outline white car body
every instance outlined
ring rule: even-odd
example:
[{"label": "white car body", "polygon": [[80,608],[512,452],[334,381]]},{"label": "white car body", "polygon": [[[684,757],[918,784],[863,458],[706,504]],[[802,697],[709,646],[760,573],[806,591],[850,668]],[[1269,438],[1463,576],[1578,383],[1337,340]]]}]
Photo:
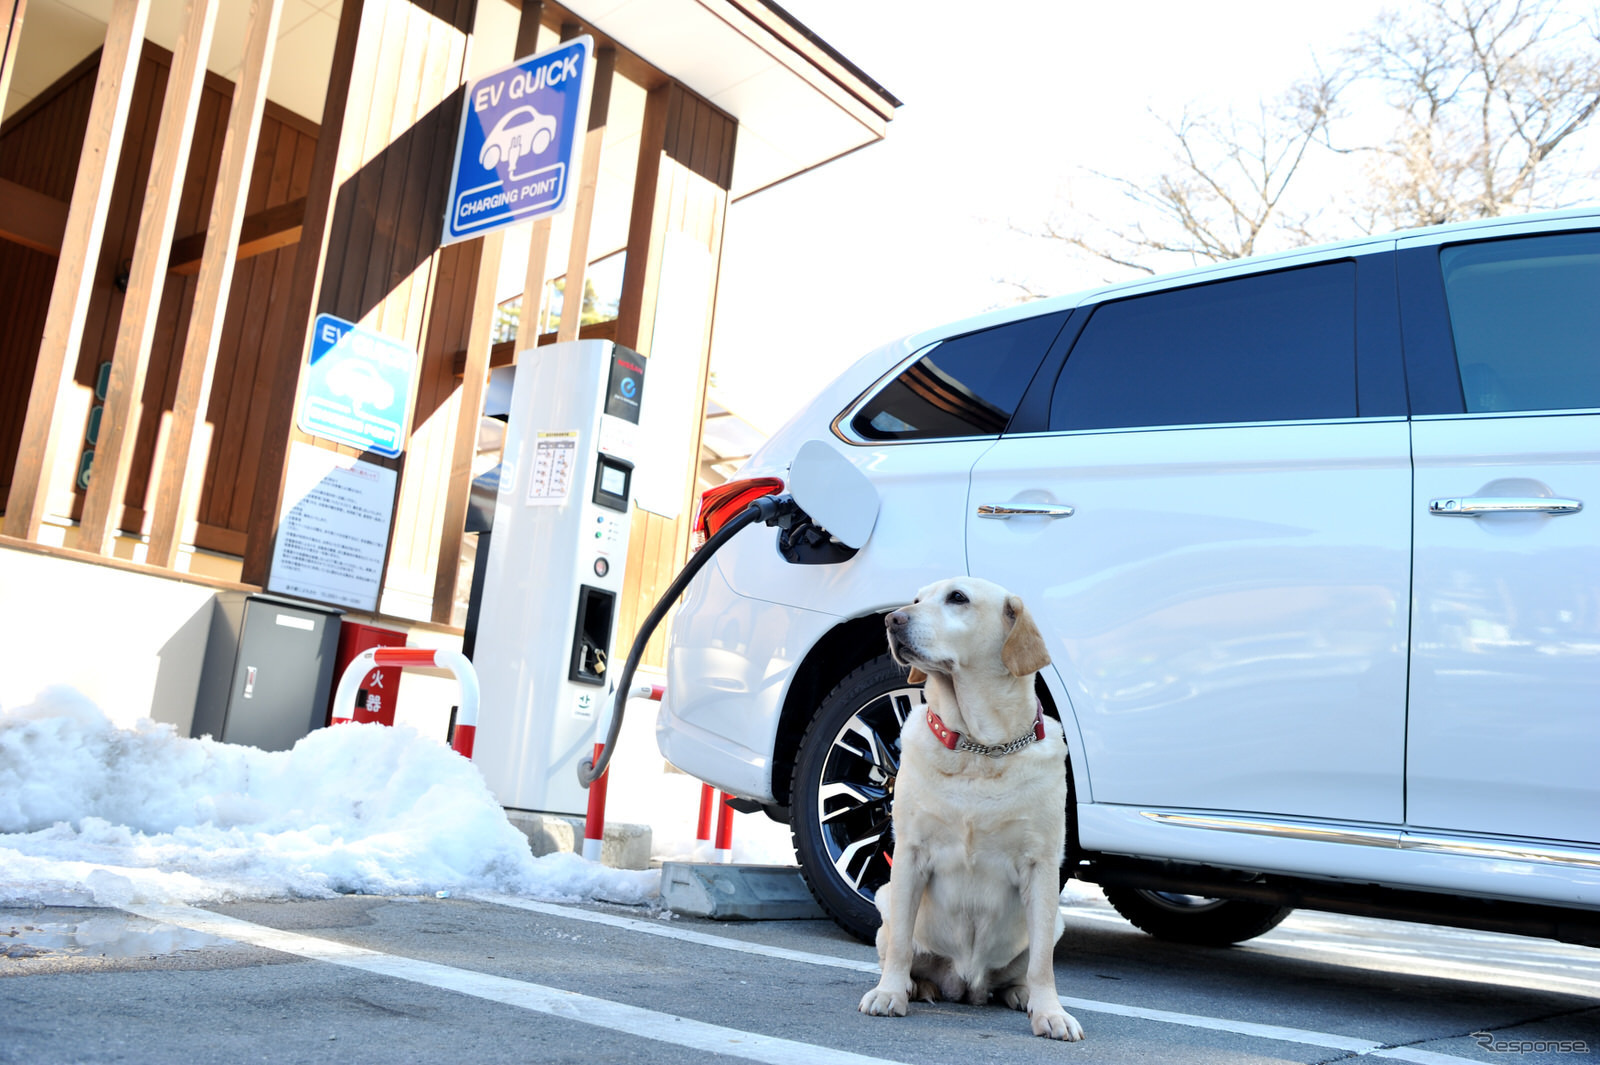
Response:
[{"label": "white car body", "polygon": [[[1420,331],[1424,255],[1512,236],[1600,233],[1600,212],[1588,210],[1457,225],[1232,263],[1012,308],[906,338],[866,355],[765,444],[738,475],[782,477],[802,442],[823,439],[869,477],[882,497],[873,537],[851,560],[832,565],[794,565],[778,555],[769,529],[742,531],[691,584],[672,628],[658,742],[670,762],[721,789],[784,812],[793,757],[797,684],[832,686],[802,673],[831,668],[815,650],[831,633],[904,604],[926,582],[968,572],[1021,594],[1045,633],[1055,663],[1040,675],[1067,731],[1076,812],[1076,852],[1583,910],[1600,911],[1600,409],[1427,412],[1420,368],[1430,336]],[[924,440],[863,440],[850,418],[944,339],[1061,312],[1072,324],[1119,300],[1304,266],[1348,262],[1359,272],[1358,372],[1363,390],[1384,373],[1409,375],[1411,404],[1360,417],[995,433]],[[1429,510],[1434,501],[1475,498],[1579,500],[1582,511],[1469,517]],[[1070,505],[1071,516],[990,519],[976,513],[982,505]],[[1393,308],[1367,294],[1384,291],[1382,269],[1400,276]]]}]

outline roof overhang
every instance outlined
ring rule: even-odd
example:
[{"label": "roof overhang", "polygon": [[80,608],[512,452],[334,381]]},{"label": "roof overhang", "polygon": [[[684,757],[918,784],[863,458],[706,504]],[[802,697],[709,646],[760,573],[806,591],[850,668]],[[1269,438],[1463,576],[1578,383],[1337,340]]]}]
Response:
[{"label": "roof overhang", "polygon": [[882,139],[899,101],[782,9],[761,0],[566,0],[560,7],[656,71],[685,85],[740,122],[731,194],[738,199]]}]

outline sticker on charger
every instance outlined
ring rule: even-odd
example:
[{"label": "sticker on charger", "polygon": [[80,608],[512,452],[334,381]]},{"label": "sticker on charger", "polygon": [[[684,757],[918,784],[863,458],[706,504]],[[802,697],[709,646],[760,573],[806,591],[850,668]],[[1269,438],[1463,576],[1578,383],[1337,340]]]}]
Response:
[{"label": "sticker on charger", "polygon": [[589,719],[594,717],[596,697],[592,693],[582,692],[576,698],[574,708],[574,716],[581,718]]},{"label": "sticker on charger", "polygon": [[569,496],[577,462],[577,447],[580,434],[576,431],[559,432],[538,432],[532,471],[525,500],[525,506],[562,506]]}]

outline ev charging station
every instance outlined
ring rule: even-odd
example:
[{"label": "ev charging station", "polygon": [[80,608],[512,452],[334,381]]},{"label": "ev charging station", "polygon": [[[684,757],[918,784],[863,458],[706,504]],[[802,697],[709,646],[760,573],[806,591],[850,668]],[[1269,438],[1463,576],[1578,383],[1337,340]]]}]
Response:
[{"label": "ev charging station", "polygon": [[473,757],[500,805],[511,809],[582,816],[588,800],[575,768],[591,751],[611,705],[611,683],[621,666],[611,660],[629,541],[640,406],[644,389],[644,359],[609,341],[583,340],[537,347],[518,354],[508,407],[504,449],[472,657],[482,685],[478,732],[483,739]]}]

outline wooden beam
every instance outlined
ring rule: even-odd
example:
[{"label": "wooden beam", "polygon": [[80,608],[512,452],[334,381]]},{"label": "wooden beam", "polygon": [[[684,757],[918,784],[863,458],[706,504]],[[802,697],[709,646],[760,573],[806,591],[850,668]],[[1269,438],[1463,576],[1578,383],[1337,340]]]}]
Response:
[{"label": "wooden beam", "polygon": [[[432,621],[443,624],[451,623],[459,573],[465,520],[490,357],[496,304],[496,289],[503,248],[503,230],[482,238],[466,351],[461,354],[462,382],[447,482],[432,602]],[[515,45],[515,57],[520,58],[536,53],[543,7],[542,0],[523,0]],[[530,274],[536,245],[541,244],[537,230],[543,227],[543,246],[537,248],[541,284],[549,231],[549,219],[538,219],[530,246]],[[524,311],[530,305],[524,296]],[[532,313],[537,316],[537,299]]]},{"label": "wooden beam", "polygon": [[601,149],[607,122],[616,49],[602,46],[596,53],[592,93],[581,164],[581,179],[574,208],[562,311],[558,331],[561,341],[577,340],[583,304],[589,240],[600,166]]},{"label": "wooden beam", "polygon": [[98,261],[149,8],[149,0],[114,0],[96,79],[96,84],[31,390],[4,519],[3,533],[20,539],[37,540],[51,488],[55,483],[59,439],[63,434],[55,424],[55,412],[68,406],[75,385],[73,365],[80,349],[94,275],[93,265]]},{"label": "wooden beam", "polygon": [[[531,226],[524,287],[514,350],[523,350],[537,345],[553,220],[548,214],[534,220]],[[538,51],[539,20],[543,7],[542,0],[525,0],[519,25],[518,58],[534,54]],[[579,32],[576,24],[563,27],[563,40]]]},{"label": "wooden beam", "polygon": [[[513,364],[517,353],[528,347],[541,346],[558,342],[558,332],[553,331],[537,335],[525,345],[520,339],[499,342],[490,346],[485,372],[500,367]],[[581,326],[578,340],[598,339],[618,342],[617,319],[609,319]],[[467,369],[468,352],[464,349],[452,354],[453,375],[457,377],[464,377]]]},{"label": "wooden beam", "polygon": [[0,238],[51,255],[59,255],[67,224],[68,204],[11,181],[0,178]]},{"label": "wooden beam", "polygon": [[[147,562],[168,569],[175,561],[184,526],[190,520],[205,471],[207,448],[196,426],[209,405],[222,332],[222,322],[228,303],[249,190],[249,176],[253,168],[283,0],[251,0],[240,76],[235,86],[218,174],[168,428],[167,444],[156,477]],[[302,221],[305,200],[298,201]]]},{"label": "wooden beam", "polygon": [[669,110],[674,96],[683,90],[671,82],[650,91],[645,102],[629,223],[628,249],[618,308],[617,343],[648,356],[650,327],[654,320],[661,260],[664,252],[666,227],[657,220],[666,218],[671,183],[660,181],[665,149]]},{"label": "wooden beam", "polygon": [[145,380],[167,271],[166,266],[191,147],[218,5],[206,0],[186,0],[184,25],[174,50],[132,260],[129,284],[123,303],[95,455],[95,463],[79,522],[79,549],[110,556],[133,461]]},{"label": "wooden beam", "polygon": [[522,0],[514,53],[514,59],[519,60],[538,53],[537,43],[540,30],[544,5],[543,0]]},{"label": "wooden beam", "polygon": [[7,99],[17,56],[26,8],[26,0],[0,0],[0,109]]},{"label": "wooden beam", "polygon": [[[293,419],[307,337],[320,284],[328,239],[328,222],[332,212],[335,179],[356,50],[364,17],[369,15],[365,0],[345,0],[341,8],[321,128],[314,155],[300,248],[296,255],[288,300],[283,312],[284,328],[278,352],[263,352],[263,359],[276,358],[267,404],[267,419],[247,523],[241,579],[246,583],[264,586],[271,561]],[[381,19],[381,13],[374,10],[369,14]]]},{"label": "wooden beam", "polygon": [[484,392],[486,384],[496,302],[495,295],[504,238],[504,232],[498,230],[482,238],[464,370],[448,477],[432,603],[432,622],[450,624],[459,574],[464,526]]},{"label": "wooden beam", "polygon": [[[243,218],[238,231],[235,260],[243,260],[298,243],[301,237],[307,200],[303,197],[292,201],[265,209]],[[174,240],[168,264],[169,272],[180,275],[192,275],[200,273],[203,255],[211,229],[208,224],[208,230]]]}]

